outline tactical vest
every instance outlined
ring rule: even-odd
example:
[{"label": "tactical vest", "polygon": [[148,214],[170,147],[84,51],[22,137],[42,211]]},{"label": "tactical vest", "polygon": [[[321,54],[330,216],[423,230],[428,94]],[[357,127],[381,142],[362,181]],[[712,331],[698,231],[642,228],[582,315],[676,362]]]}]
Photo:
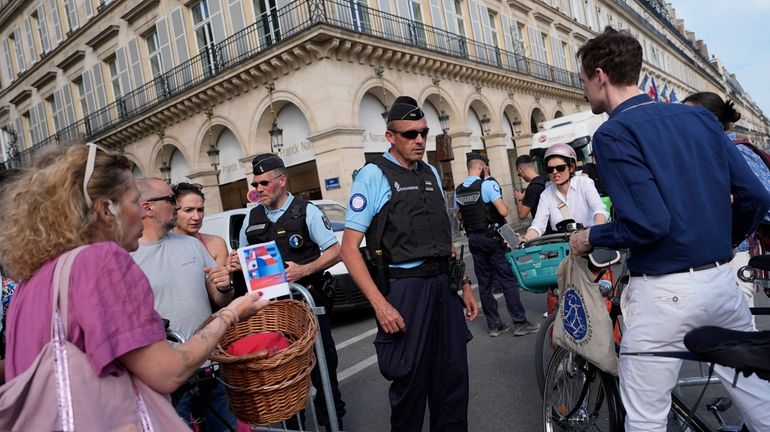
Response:
[{"label": "tactical vest", "polygon": [[[367,233],[367,244],[378,244],[374,234],[382,231],[381,245],[385,259],[389,263],[398,263],[420,259],[442,258],[449,257],[451,250],[451,230],[443,193],[430,166],[418,160],[416,169],[410,170],[388,160],[383,155],[372,162],[382,170],[391,188],[391,198],[375,216]],[[385,226],[380,227],[384,220]]]},{"label": "tactical vest", "polygon": [[[302,265],[311,262],[320,257],[320,248],[311,238],[306,222],[307,205],[314,205],[298,197],[294,197],[290,205],[281,217],[274,223],[269,220],[264,206],[260,205],[250,211],[248,225],[246,231],[246,237],[249,245],[267,242],[275,240],[284,262],[292,261]],[[306,287],[312,286],[321,289],[317,285],[322,273],[316,273],[296,282]]]},{"label": "tactical vest", "polygon": [[478,179],[468,186],[461,184],[457,187],[455,195],[462,218],[463,225],[466,233],[481,231],[485,231],[491,225],[497,224],[501,226],[505,224],[505,220],[498,212],[492,203],[484,203],[482,198],[481,187],[484,180]]}]

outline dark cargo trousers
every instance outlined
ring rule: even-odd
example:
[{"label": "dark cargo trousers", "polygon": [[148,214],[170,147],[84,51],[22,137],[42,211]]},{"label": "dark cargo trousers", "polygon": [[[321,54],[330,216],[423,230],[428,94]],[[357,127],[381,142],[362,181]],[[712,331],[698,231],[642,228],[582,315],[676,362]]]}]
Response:
[{"label": "dark cargo trousers", "polygon": [[461,303],[457,295],[448,289],[448,275],[429,277],[414,277],[391,280],[388,301],[399,311],[405,322],[405,331],[394,334],[385,333],[380,327],[374,341],[380,370],[383,376],[392,382],[389,392],[391,407],[391,431],[396,432],[421,432],[427,401],[430,411],[430,430],[445,432],[466,432],[468,428],[467,416],[469,391],[468,369],[466,343],[472,338],[465,321]]}]

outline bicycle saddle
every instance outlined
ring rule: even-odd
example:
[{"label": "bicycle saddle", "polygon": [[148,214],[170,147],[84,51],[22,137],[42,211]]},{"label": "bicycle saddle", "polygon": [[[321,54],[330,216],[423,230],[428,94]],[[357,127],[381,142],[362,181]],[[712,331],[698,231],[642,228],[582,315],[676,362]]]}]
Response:
[{"label": "bicycle saddle", "polygon": [[699,355],[702,361],[715,363],[733,368],[747,376],[754,372],[761,378],[770,382],[770,331],[752,332],[746,332],[730,330],[714,326],[704,326],[689,331],[684,338],[684,343],[688,350]]},{"label": "bicycle saddle", "polygon": [[748,265],[750,267],[760,270],[770,271],[770,255],[758,255],[750,258]]}]

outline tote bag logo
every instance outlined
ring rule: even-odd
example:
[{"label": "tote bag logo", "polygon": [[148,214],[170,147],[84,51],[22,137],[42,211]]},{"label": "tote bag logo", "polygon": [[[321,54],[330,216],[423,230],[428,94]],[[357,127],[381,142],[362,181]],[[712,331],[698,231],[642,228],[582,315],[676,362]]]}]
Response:
[{"label": "tote bag logo", "polygon": [[565,331],[568,336],[573,339],[575,343],[581,345],[590,342],[591,332],[590,322],[586,311],[585,302],[581,294],[573,286],[569,286],[564,293],[564,300],[562,312],[562,318]]}]

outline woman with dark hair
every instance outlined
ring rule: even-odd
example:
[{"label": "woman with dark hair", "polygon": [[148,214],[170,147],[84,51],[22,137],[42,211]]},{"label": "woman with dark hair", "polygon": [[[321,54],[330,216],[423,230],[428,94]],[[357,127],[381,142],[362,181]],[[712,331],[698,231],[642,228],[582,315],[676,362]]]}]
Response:
[{"label": "woman with dark hair", "polygon": [[[83,352],[98,379],[129,374],[130,382],[124,392],[116,393],[115,400],[135,401],[138,394],[158,401],[157,393],[167,394],[177,389],[204,363],[228,328],[240,319],[247,319],[269,302],[251,294],[234,300],[185,343],[175,346],[167,342],[164,325],[153,305],[153,293],[147,278],[128,253],[137,249],[144,213],[139,202],[140,194],[131,172],[132,165],[126,157],[88,144],[56,148],[32,169],[25,172],[2,192],[0,212],[3,228],[0,232],[0,259],[9,276],[21,282],[9,309],[7,334],[8,340],[5,376],[10,380],[28,369],[51,338],[51,323],[53,275],[58,258],[66,252],[85,246],[74,261],[70,278],[66,319],[64,323],[68,340]],[[104,418],[116,424],[100,426],[105,430],[114,430],[128,426],[123,421],[138,422],[138,414],[129,420],[130,406],[124,406],[123,411]],[[183,430],[186,425],[177,417],[172,417],[178,426],[175,430]]]},{"label": "woman with dark hair", "polygon": [[201,241],[204,246],[214,259],[220,265],[226,265],[228,254],[228,249],[225,240],[216,235],[200,233],[204,217],[205,207],[205,199],[202,189],[202,185],[182,182],[176,185],[172,188],[179,206],[177,213],[177,225],[173,230],[176,234],[193,236]]},{"label": "woman with dark hair", "polygon": [[[732,125],[741,119],[741,115],[735,108],[732,100],[724,100],[717,94],[710,92],[699,92],[691,95],[683,100],[684,104],[704,107],[713,113],[721,124],[728,137],[736,144],[739,151],[743,156],[752,171],[762,183],[766,190],[770,193],[770,171],[762,158],[757,154],[753,145],[747,140],[741,140],[737,139],[736,133],[732,131]],[[747,265],[750,258],[750,243],[754,243],[756,238],[755,232],[748,239],[743,241],[736,249],[736,255],[730,263],[737,275],[739,269]],[[744,282],[736,278],[750,308],[754,306],[754,296],[756,289],[752,283]],[[762,230],[765,223],[770,223],[770,212],[765,217],[759,229]],[[762,251],[758,253],[766,253],[770,251]]]}]

